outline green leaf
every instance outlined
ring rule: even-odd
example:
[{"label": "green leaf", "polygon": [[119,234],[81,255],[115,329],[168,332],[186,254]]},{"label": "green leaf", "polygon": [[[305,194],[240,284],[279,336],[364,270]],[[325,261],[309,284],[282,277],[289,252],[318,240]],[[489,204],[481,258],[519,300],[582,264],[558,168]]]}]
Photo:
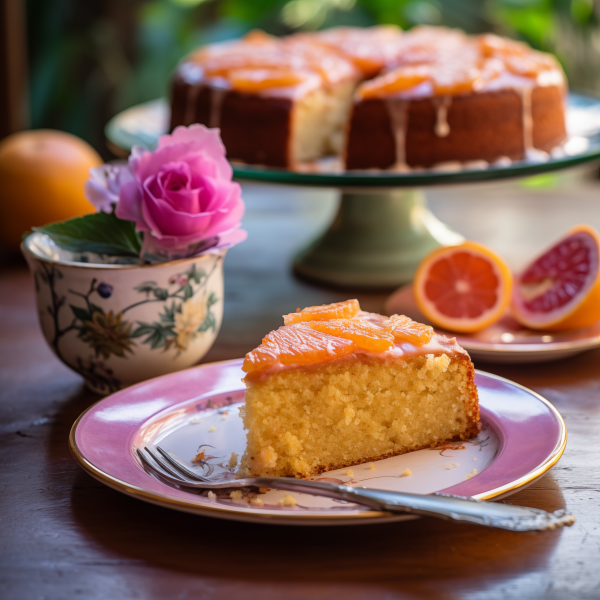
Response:
[{"label": "green leaf", "polygon": [[183,289],[184,293],[184,301],[192,297],[194,293],[193,290],[192,286],[188,283],[186,283]]},{"label": "green leaf", "polygon": [[91,316],[87,310],[73,305],[69,305],[75,317],[83,322],[92,320]]},{"label": "green leaf", "polygon": [[188,275],[188,279],[193,281],[198,284],[203,277],[205,276],[205,272],[203,269],[197,270],[196,271],[196,266],[194,263],[191,268],[186,274]]},{"label": "green leaf", "polygon": [[134,288],[137,291],[141,293],[145,293],[148,295],[152,292],[157,285],[157,283],[153,281],[147,281],[140,284]]},{"label": "green leaf", "polygon": [[140,322],[139,327],[130,335],[134,338],[148,336],[142,342],[146,344],[150,344],[152,350],[164,346],[167,340],[167,331],[159,324],[149,324]]},{"label": "green leaf", "polygon": [[141,250],[141,237],[135,230],[135,223],[119,219],[112,213],[100,212],[37,228],[33,230],[46,234],[61,248],[74,252],[91,252],[115,256],[138,256]]},{"label": "green leaf", "polygon": [[205,332],[209,329],[212,329],[214,333],[216,330],[216,321],[213,314],[209,312],[201,325],[198,329],[198,332]]},{"label": "green leaf", "polygon": [[173,324],[175,321],[175,312],[177,308],[174,300],[169,307],[165,305],[163,311],[159,316],[161,322],[164,323]]},{"label": "green leaf", "polygon": [[162,300],[163,301],[167,299],[169,294],[167,290],[163,288],[155,288],[153,291],[154,295],[158,300]]},{"label": "green leaf", "polygon": [[139,322],[139,326],[131,333],[131,338],[136,338],[152,334],[155,330],[155,327],[153,325],[141,322]]},{"label": "green leaf", "polygon": [[103,315],[105,314],[103,309],[97,305],[90,303],[91,315],[93,318],[93,314],[96,312],[98,312]]},{"label": "green leaf", "polygon": [[211,292],[207,300],[207,307],[208,309],[218,302],[218,298],[214,292]]}]

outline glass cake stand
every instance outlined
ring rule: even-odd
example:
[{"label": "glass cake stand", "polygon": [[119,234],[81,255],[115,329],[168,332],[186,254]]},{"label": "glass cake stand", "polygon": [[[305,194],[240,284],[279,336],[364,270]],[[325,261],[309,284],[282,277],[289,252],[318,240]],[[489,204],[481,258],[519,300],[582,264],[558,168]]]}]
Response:
[{"label": "glass cake stand", "polygon": [[[266,183],[335,188],[342,192],[338,212],[330,226],[307,246],[298,252],[294,261],[294,270],[301,276],[330,285],[355,288],[392,289],[411,280],[416,267],[424,256],[437,246],[459,243],[464,238],[435,217],[429,210],[422,187],[524,177],[570,167],[600,159],[600,100],[589,95],[570,93],[567,117],[569,137],[565,144],[550,155],[541,154],[521,161],[488,163],[482,161],[460,165],[450,163],[430,169],[414,169],[407,173],[382,170],[356,171],[343,171],[337,159],[322,159],[294,171],[278,168],[232,163],[235,178]],[[126,156],[133,145],[140,145],[153,150],[159,137],[168,130],[169,110],[166,100],[162,99],[135,106],[116,115],[105,127],[109,147],[117,155]]]}]

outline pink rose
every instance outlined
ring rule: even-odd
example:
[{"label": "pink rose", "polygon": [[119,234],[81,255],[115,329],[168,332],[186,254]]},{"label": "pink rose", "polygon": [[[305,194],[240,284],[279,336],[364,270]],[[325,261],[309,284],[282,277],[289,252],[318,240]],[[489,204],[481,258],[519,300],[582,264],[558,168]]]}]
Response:
[{"label": "pink rose", "polygon": [[232,182],[232,169],[225,157],[225,149],[221,141],[219,131],[196,124],[189,127],[177,127],[171,135],[160,136],[157,150],[150,152],[134,146],[127,167],[121,167],[126,173],[120,171],[92,173],[86,188],[87,196],[99,210],[109,211],[118,194],[115,211],[118,218],[135,222],[137,231],[143,233],[142,257],[151,262],[160,262],[197,255],[208,249],[229,247],[242,241],[247,237],[247,233],[240,229],[244,208],[239,184]]}]

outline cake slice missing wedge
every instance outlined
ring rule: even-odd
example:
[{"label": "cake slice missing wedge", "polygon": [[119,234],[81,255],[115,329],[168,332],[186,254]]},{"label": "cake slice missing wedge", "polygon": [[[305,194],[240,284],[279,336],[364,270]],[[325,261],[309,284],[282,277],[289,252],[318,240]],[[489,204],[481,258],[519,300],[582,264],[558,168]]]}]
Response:
[{"label": "cake slice missing wedge", "polygon": [[389,318],[360,311],[356,300],[312,308],[285,316],[285,326],[267,335],[259,347],[247,355],[244,365],[246,386],[244,425],[247,430],[247,448],[241,462],[240,476],[270,475],[307,478],[323,472],[435,446],[442,442],[468,439],[477,435],[480,429],[477,391],[474,382],[474,369],[468,354],[454,341],[435,334],[431,328],[399,315]]}]

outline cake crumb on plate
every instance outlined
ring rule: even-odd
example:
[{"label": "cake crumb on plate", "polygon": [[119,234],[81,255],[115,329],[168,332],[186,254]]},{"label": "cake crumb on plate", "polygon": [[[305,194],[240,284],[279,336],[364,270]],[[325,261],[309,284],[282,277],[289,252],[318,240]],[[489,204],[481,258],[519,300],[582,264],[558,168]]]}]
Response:
[{"label": "cake crumb on plate", "polygon": [[240,500],[243,498],[243,494],[242,492],[238,490],[235,490],[230,493],[230,498],[234,500]]},{"label": "cake crumb on plate", "polygon": [[404,470],[400,476],[411,476],[413,474],[411,470],[407,468]]},{"label": "cake crumb on plate", "polygon": [[354,474],[352,470],[350,469],[347,470],[347,474],[349,477],[353,477]]},{"label": "cake crumb on plate", "polygon": [[208,499],[215,500],[217,499],[217,496],[213,491],[209,490],[207,495]]},{"label": "cake crumb on plate", "polygon": [[231,456],[230,456],[228,464],[230,469],[234,469],[238,464],[238,455],[236,452],[232,452]]},{"label": "cake crumb on plate", "polygon": [[462,481],[465,481],[473,477],[477,474],[477,469],[473,469],[473,471],[467,474],[464,480]]},{"label": "cake crumb on plate", "polygon": [[211,427],[209,430],[209,432],[212,432],[216,431],[216,427],[212,426]]},{"label": "cake crumb on plate", "polygon": [[370,463],[369,465],[369,469],[372,470],[376,470],[376,468],[373,463]]},{"label": "cake crumb on plate", "polygon": [[280,499],[278,503],[282,506],[293,506],[297,504],[297,502],[295,498],[290,495],[286,495],[286,496]]}]

